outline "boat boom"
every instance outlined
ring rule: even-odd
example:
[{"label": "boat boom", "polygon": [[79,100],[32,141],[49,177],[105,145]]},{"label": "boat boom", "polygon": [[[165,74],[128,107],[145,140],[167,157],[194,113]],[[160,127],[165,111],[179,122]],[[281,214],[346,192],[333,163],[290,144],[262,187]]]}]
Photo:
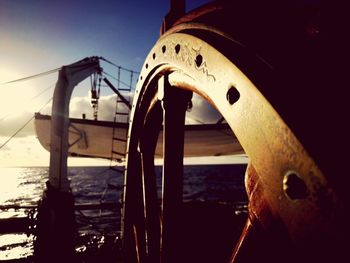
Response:
[{"label": "boat boom", "polygon": [[67,177],[67,163],[68,141],[69,111],[69,103],[74,87],[80,82],[92,74],[101,72],[101,68],[99,64],[99,57],[90,57],[66,66],[63,66],[59,72],[59,76],[55,88],[53,99],[51,128],[50,151],[50,159],[49,182],[51,186],[58,190],[65,192],[69,192],[69,183]]}]

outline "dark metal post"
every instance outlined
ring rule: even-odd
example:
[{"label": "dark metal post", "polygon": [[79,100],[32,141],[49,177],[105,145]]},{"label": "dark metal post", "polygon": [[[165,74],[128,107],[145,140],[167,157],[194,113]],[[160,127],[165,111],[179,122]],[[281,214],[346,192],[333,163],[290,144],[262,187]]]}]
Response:
[{"label": "dark metal post", "polygon": [[164,160],[163,169],[163,192],[162,215],[161,251],[161,262],[181,262],[178,257],[177,245],[181,240],[181,236],[179,236],[178,224],[179,216],[181,212],[183,193],[183,164],[184,142],[184,129],[185,115],[188,104],[193,92],[187,91],[170,86],[168,80],[168,76],[164,76],[164,95],[163,102],[164,114],[163,143],[163,156]]},{"label": "dark metal post", "polygon": [[144,128],[141,135],[140,144],[140,148],[142,156],[144,196],[144,201],[146,217],[147,252],[148,256],[148,262],[156,263],[160,261],[160,211],[158,202],[157,187],[154,159],[155,150],[157,145],[158,137],[162,125],[163,115],[163,111],[160,102],[157,102],[149,113],[146,120]]},{"label": "dark metal post", "polygon": [[166,31],[173,25],[175,21],[185,14],[186,10],[186,1],[184,0],[170,0],[170,9],[168,14],[164,17],[160,32],[162,34]]},{"label": "dark metal post", "polygon": [[145,233],[144,218],[143,195],[142,183],[141,164],[141,157],[138,151],[133,150],[128,156],[129,160],[127,168],[127,174],[125,179],[125,183],[128,187],[125,188],[124,195],[123,222],[122,221],[123,229],[123,250],[126,260],[131,263],[136,262],[143,262],[145,255]]}]

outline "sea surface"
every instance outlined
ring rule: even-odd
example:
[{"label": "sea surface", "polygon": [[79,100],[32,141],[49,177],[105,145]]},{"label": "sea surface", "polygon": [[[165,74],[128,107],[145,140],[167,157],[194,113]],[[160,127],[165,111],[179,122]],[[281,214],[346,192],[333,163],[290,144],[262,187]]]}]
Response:
[{"label": "sea surface", "polygon": [[[232,204],[244,207],[247,201],[244,185],[245,164],[236,165],[205,165],[197,166],[193,165],[185,166],[183,196],[184,201],[206,201]],[[0,214],[0,220],[8,218],[25,217],[30,213],[30,209],[4,209],[8,206],[16,205],[21,206],[36,206],[42,195],[48,176],[48,168],[34,168],[0,168]],[[68,172],[72,190],[75,197],[75,204],[114,202],[121,202],[123,185],[124,180],[123,176],[107,167],[70,167]],[[76,211],[76,218],[79,228],[79,234],[82,236],[91,234],[102,235],[106,233],[113,234],[118,234],[120,230],[120,209],[117,205],[116,208]],[[26,233],[0,234],[0,261],[31,256],[33,252],[33,242],[34,236]],[[160,192],[162,179],[161,172],[161,167],[157,167],[157,181],[159,192],[158,197],[162,196]]]}]

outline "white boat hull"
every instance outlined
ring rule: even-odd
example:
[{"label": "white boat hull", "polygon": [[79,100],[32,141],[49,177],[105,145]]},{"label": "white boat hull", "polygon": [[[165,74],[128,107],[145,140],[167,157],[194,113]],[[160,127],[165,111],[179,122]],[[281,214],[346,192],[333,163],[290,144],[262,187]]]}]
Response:
[{"label": "white boat hull", "polygon": [[[88,157],[114,159],[122,159],[122,156],[112,155],[112,137],[125,138],[128,131],[128,125],[124,123],[116,123],[112,122],[70,118],[69,135],[69,156]],[[186,125],[185,132],[185,138],[184,157],[218,156],[240,154],[245,153],[230,129],[226,124],[205,124],[203,125]],[[41,144],[46,150],[50,151],[50,140],[51,120],[50,116],[37,113],[35,116],[35,127],[38,138]],[[162,133],[160,133],[156,150],[156,158],[162,157],[163,142]],[[125,142],[121,141],[115,141],[113,149],[115,151],[121,152],[125,154]],[[115,129],[113,136],[113,126]]]}]

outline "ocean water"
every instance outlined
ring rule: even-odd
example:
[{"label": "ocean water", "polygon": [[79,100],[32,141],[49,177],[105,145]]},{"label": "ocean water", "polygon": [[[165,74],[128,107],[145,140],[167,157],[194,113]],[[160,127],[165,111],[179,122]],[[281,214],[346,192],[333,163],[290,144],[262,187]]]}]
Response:
[{"label": "ocean water", "polygon": [[[244,174],[246,165],[219,165],[185,166],[183,196],[184,201],[205,201],[225,203],[245,207],[247,199],[244,187]],[[42,195],[48,176],[48,168],[0,168],[0,219],[24,217],[29,213],[31,209],[5,209],[8,205],[29,206],[36,206]],[[107,167],[70,167],[68,174],[76,204],[112,202],[121,202],[124,177]],[[79,228],[79,234],[82,236],[91,234],[102,235],[106,233],[113,234],[118,234],[120,230],[120,208],[116,205],[115,208],[76,211],[76,218]],[[33,252],[33,236],[25,233],[0,234],[0,261],[31,256]],[[161,167],[157,167],[157,181],[159,193],[161,197]]]}]

